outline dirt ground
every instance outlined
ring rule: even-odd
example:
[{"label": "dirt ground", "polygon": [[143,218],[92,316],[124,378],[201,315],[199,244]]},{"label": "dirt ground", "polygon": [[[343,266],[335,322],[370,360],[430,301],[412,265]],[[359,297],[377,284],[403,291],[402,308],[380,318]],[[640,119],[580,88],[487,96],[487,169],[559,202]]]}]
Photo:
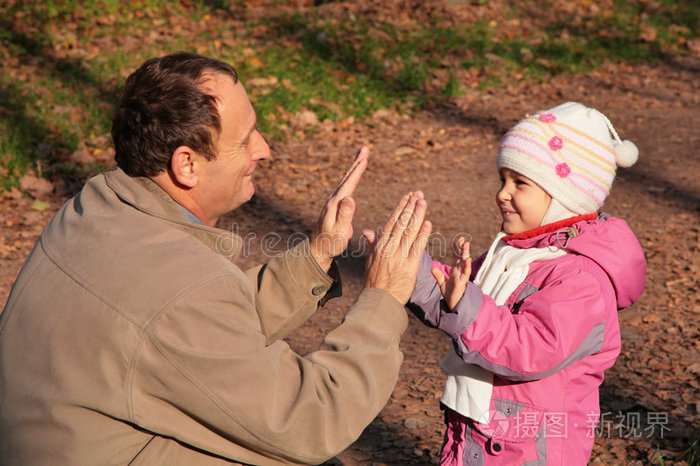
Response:
[{"label": "dirt ground", "polygon": [[[369,127],[350,122],[320,123],[312,137],[282,143],[271,141],[274,159],[258,169],[256,198],[221,223],[252,239],[243,265],[253,264],[282,248],[271,233],[293,241],[295,232],[309,233],[328,194],[361,144],[372,147],[371,163],[357,193],[356,238],[361,229],[379,227],[403,192],[422,189],[429,200],[429,218],[435,225],[430,247],[436,257],[446,256],[446,246],[458,232],[473,236],[473,256],[486,248],[500,223],[493,199],[498,183],[494,162],[497,145],[504,132],[525,114],[573,99],[599,109],[608,115],[623,139],[633,140],[640,149],[640,160],[633,168],[621,170],[604,210],[626,219],[637,235],[648,257],[648,271],[644,295],[638,303],[621,313],[622,353],[601,387],[602,422],[597,430],[591,464],[659,464],[659,455],[676,459],[700,437],[700,332],[698,326],[700,300],[700,61],[689,59],[652,68],[611,65],[583,76],[560,75],[546,84],[527,85],[460,97],[454,105],[411,117],[385,112],[376,113]],[[422,465],[436,463],[444,429],[439,403],[444,377],[439,365],[449,345],[438,331],[426,328],[413,316],[402,343],[405,358],[399,381],[388,404],[357,442],[328,464]],[[33,194],[50,206],[46,211],[18,191],[4,193],[0,206],[0,303],[4,303],[23,261],[43,228],[66,197],[33,185]],[[337,325],[362,287],[362,243],[355,239],[341,263],[345,295],[331,302],[289,338],[290,344],[304,354],[315,349],[327,331]]]}]

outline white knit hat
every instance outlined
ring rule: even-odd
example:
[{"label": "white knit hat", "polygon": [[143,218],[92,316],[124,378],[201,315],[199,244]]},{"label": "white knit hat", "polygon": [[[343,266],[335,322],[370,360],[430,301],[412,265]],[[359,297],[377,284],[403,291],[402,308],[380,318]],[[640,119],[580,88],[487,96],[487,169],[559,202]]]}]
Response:
[{"label": "white knit hat", "polygon": [[497,160],[498,169],[509,168],[527,177],[539,185],[567,209],[577,214],[594,213],[600,209],[611,188],[616,171],[616,166],[629,167],[637,161],[638,149],[631,141],[621,141],[607,117],[598,111],[575,102],[569,102],[528,117],[517,124],[505,135],[500,145]]}]

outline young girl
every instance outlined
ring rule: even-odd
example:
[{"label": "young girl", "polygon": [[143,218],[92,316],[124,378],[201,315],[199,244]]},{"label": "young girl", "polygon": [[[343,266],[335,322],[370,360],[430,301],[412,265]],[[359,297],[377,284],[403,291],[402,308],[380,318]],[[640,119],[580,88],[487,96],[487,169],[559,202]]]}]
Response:
[{"label": "young girl", "polygon": [[433,262],[426,253],[423,258],[416,287],[409,306],[426,324],[439,328],[453,339],[452,348],[442,365],[448,375],[441,402],[445,409],[446,434],[441,456],[441,465],[536,464],[585,465],[591,453],[599,412],[598,389],[606,369],[612,366],[621,348],[617,312],[635,302],[642,294],[646,264],[640,245],[625,221],[599,212],[611,186],[617,166],[628,167],[637,161],[638,149],[630,141],[621,141],[608,119],[597,110],[570,102],[523,119],[505,135],[498,152],[497,163],[502,185],[495,198],[503,219],[501,230],[486,254],[476,260],[472,271],[468,242],[460,239],[456,244],[457,253],[452,268]]}]

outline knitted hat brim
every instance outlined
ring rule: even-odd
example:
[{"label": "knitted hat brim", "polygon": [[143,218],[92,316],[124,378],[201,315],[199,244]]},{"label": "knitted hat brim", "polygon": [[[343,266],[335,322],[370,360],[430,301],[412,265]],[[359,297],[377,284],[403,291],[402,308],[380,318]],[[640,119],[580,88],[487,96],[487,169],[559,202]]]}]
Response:
[{"label": "knitted hat brim", "polygon": [[555,168],[545,164],[533,163],[528,156],[515,149],[508,147],[501,147],[497,159],[498,168],[508,168],[532,180],[545,190],[548,194],[559,201],[563,206],[579,215],[597,212],[601,205],[594,200],[593,193],[587,196],[576,195],[580,190],[567,177],[560,177],[555,174]]}]

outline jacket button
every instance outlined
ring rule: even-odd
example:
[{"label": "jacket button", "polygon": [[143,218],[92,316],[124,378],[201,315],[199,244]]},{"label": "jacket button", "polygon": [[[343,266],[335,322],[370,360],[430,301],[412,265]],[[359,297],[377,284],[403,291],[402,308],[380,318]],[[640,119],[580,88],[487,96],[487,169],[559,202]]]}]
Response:
[{"label": "jacket button", "polygon": [[316,296],[319,296],[325,293],[326,289],[324,286],[320,285],[316,286],[312,289],[312,294]]},{"label": "jacket button", "polygon": [[502,444],[491,439],[492,440],[489,440],[490,453],[496,456],[501,454],[503,450],[503,446]]}]

